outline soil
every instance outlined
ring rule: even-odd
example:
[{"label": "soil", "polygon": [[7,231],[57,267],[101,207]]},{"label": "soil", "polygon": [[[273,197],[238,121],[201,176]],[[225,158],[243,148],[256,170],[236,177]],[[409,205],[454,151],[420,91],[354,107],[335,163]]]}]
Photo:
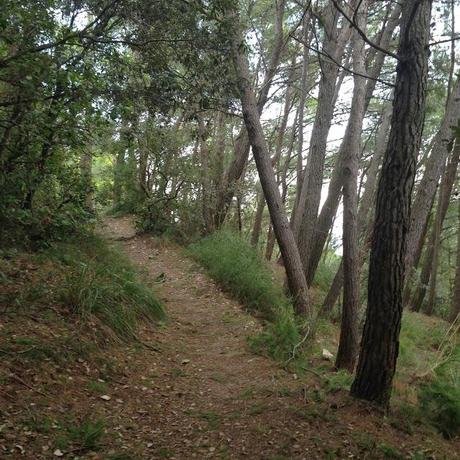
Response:
[{"label": "soil", "polygon": [[[119,344],[99,350],[101,356],[97,362],[83,356],[59,365],[51,361],[36,368],[31,363],[28,368],[17,356],[2,355],[0,398],[0,458],[11,459],[85,458],[92,459],[201,459],[210,458],[251,459],[416,458],[451,459],[458,458],[460,442],[446,440],[426,427],[407,427],[404,420],[395,416],[385,416],[363,403],[351,399],[345,390],[326,391],[322,377],[309,373],[297,375],[284,369],[270,358],[252,354],[247,339],[262,330],[258,320],[246,313],[241,305],[226,294],[188,257],[183,249],[146,235],[136,235],[131,217],[106,219],[103,235],[114,242],[151,281],[168,314],[168,321],[154,327],[145,324],[140,332],[140,341],[148,346]],[[105,433],[97,450],[56,448],[56,435],[69,417],[80,420],[99,417],[105,420]],[[33,332],[43,338],[52,334],[59,337],[69,325],[51,326],[49,321],[43,323],[36,319],[22,318],[23,334]],[[0,334],[18,327],[17,319],[0,317]]]}]

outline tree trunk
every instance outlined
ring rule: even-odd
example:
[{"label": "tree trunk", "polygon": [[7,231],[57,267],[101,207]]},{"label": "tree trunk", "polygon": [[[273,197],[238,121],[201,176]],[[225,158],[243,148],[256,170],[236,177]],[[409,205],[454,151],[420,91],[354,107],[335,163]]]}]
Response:
[{"label": "tree trunk", "polygon": [[[307,282],[310,285],[313,281],[321,256],[326,239],[339,205],[343,180],[341,158],[342,147],[341,145],[334,167],[329,185],[327,198],[316,221],[314,237],[312,246],[308,261],[308,265],[305,266]],[[374,91],[376,82],[373,79],[377,78],[380,74],[384,61],[382,53],[377,53],[369,74],[372,78],[368,79],[366,85],[366,95],[364,104],[363,115],[366,112]],[[387,26],[389,31],[393,31],[397,24],[400,11],[400,6],[396,4]],[[383,48],[388,48],[392,34],[384,28],[379,45]],[[344,137],[342,144],[346,141]],[[373,56],[372,52],[369,57]]]},{"label": "tree trunk", "polygon": [[458,199],[458,225],[457,236],[456,267],[456,271],[455,276],[453,293],[452,300],[450,317],[450,321],[453,322],[459,317],[460,313],[460,196]]},{"label": "tree trunk", "polygon": [[297,314],[302,315],[310,315],[310,310],[308,300],[308,291],[297,246],[282,202],[275,176],[270,160],[269,151],[263,132],[254,92],[251,86],[250,80],[248,58],[243,52],[243,46],[237,17],[234,13],[232,20],[235,21],[235,34],[232,42],[234,62],[240,90],[243,115],[252,148],[255,161],[276,237],[283,257],[290,291],[294,301],[294,307]]},{"label": "tree trunk", "polygon": [[[365,260],[365,253],[368,248],[365,242],[370,219],[370,211],[375,195],[379,167],[380,167],[387,143],[388,132],[390,128],[392,110],[392,106],[388,103],[382,114],[381,123],[376,135],[375,148],[366,176],[366,181],[360,202],[358,214],[358,234],[361,240],[360,247],[360,256],[358,261],[360,270]],[[328,316],[332,310],[338,299],[343,285],[343,263],[342,260],[328,292],[324,300],[321,312],[321,316]]]},{"label": "tree trunk", "polygon": [[[343,273],[344,289],[342,315],[340,337],[335,366],[340,369],[346,369],[350,372],[354,372],[358,351],[358,319],[360,288],[359,253],[358,242],[358,172],[361,143],[362,120],[361,115],[364,107],[366,84],[365,79],[357,74],[364,74],[366,70],[365,65],[365,49],[364,42],[358,32],[354,30],[352,39],[353,53],[354,87],[352,105],[350,116],[350,129],[349,141],[346,145],[343,160],[343,173],[344,177],[343,194],[344,201],[343,226]],[[357,23],[361,30],[366,31],[368,5],[367,0],[362,0],[359,7],[354,14]],[[355,115],[356,110],[359,114]]]},{"label": "tree trunk", "polygon": [[262,190],[260,190],[257,195],[257,205],[254,223],[251,236],[251,246],[257,247],[259,240],[261,229],[262,228],[263,212],[265,208],[265,199]]},{"label": "tree trunk", "polygon": [[449,145],[453,139],[452,126],[456,126],[460,117],[460,79],[457,79],[452,92],[449,98],[446,111],[440,128],[435,138],[431,152],[426,164],[424,174],[417,188],[417,192],[412,204],[413,213],[411,217],[409,233],[407,241],[406,266],[408,273],[415,266],[417,249],[419,247],[425,225],[431,210],[431,205],[433,201],[442,170],[449,152]]},{"label": "tree trunk", "polygon": [[92,174],[92,156],[90,151],[84,151],[81,156],[79,165],[81,177],[82,177],[82,184],[84,188],[84,204],[85,208],[89,211],[93,211],[94,209],[93,197]]},{"label": "tree trunk", "polygon": [[333,5],[329,2],[324,20],[325,34],[323,47],[324,53],[332,57],[332,60],[324,59],[320,59],[322,73],[319,85],[318,104],[310,140],[309,152],[295,214],[294,213],[292,224],[296,234],[303,265],[307,268],[310,255],[321,196],[323,180],[327,141],[333,117],[335,89],[338,72],[338,66],[331,60],[340,62],[351,34],[351,29],[346,22],[340,30],[337,26],[339,14]]},{"label": "tree trunk", "polygon": [[416,290],[410,305],[411,309],[415,311],[419,311],[423,303],[426,292],[426,288],[433,273],[433,269],[437,264],[436,245],[439,245],[439,238],[443,223],[447,213],[457,172],[460,156],[460,145],[457,141],[453,150],[442,181],[439,194],[438,205],[431,235],[426,249],[421,272],[419,285]]},{"label": "tree trunk", "polygon": [[420,146],[425,113],[431,10],[432,0],[406,0],[403,6],[395,91],[391,131],[378,186],[374,227],[370,257],[368,288],[368,305],[356,377],[351,388],[351,394],[355,397],[372,401],[386,408],[389,403],[398,354],[402,311],[402,295],[405,272],[406,241],[410,219],[411,194],[415,178],[417,153]]},{"label": "tree trunk", "polygon": [[[243,124],[235,143],[234,158],[225,176],[225,183],[217,197],[215,225],[218,229],[223,223],[235,192],[236,185],[242,174],[248,159],[250,147],[250,143],[246,129]],[[276,8],[274,40],[273,47],[269,62],[259,94],[256,106],[260,116],[267,101],[272,81],[277,71],[284,45],[283,23],[286,0],[277,0],[275,3]]]}]

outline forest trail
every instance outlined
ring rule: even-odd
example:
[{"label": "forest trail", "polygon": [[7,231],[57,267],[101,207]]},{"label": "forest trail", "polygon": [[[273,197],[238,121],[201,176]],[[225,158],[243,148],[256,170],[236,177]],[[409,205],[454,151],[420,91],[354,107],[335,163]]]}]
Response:
[{"label": "forest trail", "polygon": [[[123,250],[132,262],[147,272],[148,276],[158,280],[157,293],[165,305],[170,320],[164,328],[144,329],[142,340],[157,345],[159,353],[141,353],[136,356],[136,366],[141,374],[130,371],[131,388],[144,390],[141,395],[120,389],[126,399],[123,413],[114,417],[135,415],[128,432],[136,433],[135,445],[126,439],[133,451],[142,458],[234,458],[267,459],[387,458],[392,449],[408,452],[430,452],[431,442],[423,436],[415,436],[393,428],[389,419],[371,415],[366,407],[348,397],[347,391],[338,391],[325,395],[316,376],[308,374],[301,378],[284,370],[269,358],[254,355],[248,348],[247,337],[260,330],[259,322],[244,312],[241,305],[227,296],[204,274],[203,270],[185,256],[182,249],[162,243],[148,235],[136,235],[130,217],[106,219],[104,233],[107,238],[119,240]],[[126,421],[120,418],[119,423],[126,426]]]},{"label": "forest trail", "polygon": [[290,458],[312,458],[311,447],[306,450],[305,443],[312,434],[312,426],[296,421],[297,427],[293,429],[293,413],[299,398],[289,396],[299,385],[294,376],[281,369],[272,360],[255,355],[248,350],[247,337],[261,329],[254,317],[244,313],[241,305],[227,296],[190,260],[178,249],[171,246],[157,246],[153,238],[143,235],[136,237],[131,218],[106,219],[105,234],[111,239],[120,240],[124,251],[134,264],[146,270],[153,278],[161,280],[156,290],[164,303],[169,319],[167,326],[154,332],[154,337],[142,337],[159,345],[160,352],[153,361],[145,364],[145,380],[155,374],[160,385],[160,393],[146,393],[146,397],[141,403],[145,412],[142,431],[150,432],[151,449],[144,452],[145,458],[168,456],[176,458],[205,458],[209,457],[238,458],[274,458],[278,455]]}]

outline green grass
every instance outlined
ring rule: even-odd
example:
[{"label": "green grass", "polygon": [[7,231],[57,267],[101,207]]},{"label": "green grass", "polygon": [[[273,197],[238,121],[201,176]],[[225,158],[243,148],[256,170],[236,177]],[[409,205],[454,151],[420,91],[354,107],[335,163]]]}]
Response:
[{"label": "green grass", "polygon": [[245,240],[239,236],[228,231],[224,230],[215,233],[189,246],[190,254],[202,265],[206,268],[211,277],[217,281],[223,288],[237,298],[251,311],[260,313],[265,317],[272,318],[279,309],[290,304],[289,300],[284,293],[281,285],[274,280],[273,273],[257,251]]},{"label": "green grass", "polygon": [[210,276],[215,280],[228,292],[242,302],[249,311],[263,317],[267,321],[263,332],[256,336],[249,339],[252,350],[260,354],[266,354],[280,361],[285,361],[290,358],[293,348],[301,339],[300,328],[295,319],[291,302],[284,292],[283,287],[261,255],[245,240],[239,236],[226,230],[215,233],[190,246],[189,251],[193,258],[205,267]]},{"label": "green grass", "polygon": [[71,242],[54,244],[40,256],[50,258],[61,265],[64,276],[60,290],[59,297],[60,302],[68,308],[71,313],[83,320],[98,319],[100,323],[109,328],[118,338],[126,340],[135,338],[138,324],[142,320],[154,321],[164,319],[165,315],[162,307],[152,291],[139,281],[139,275],[127,259],[114,248],[110,246],[102,239],[94,236],[87,236]]}]

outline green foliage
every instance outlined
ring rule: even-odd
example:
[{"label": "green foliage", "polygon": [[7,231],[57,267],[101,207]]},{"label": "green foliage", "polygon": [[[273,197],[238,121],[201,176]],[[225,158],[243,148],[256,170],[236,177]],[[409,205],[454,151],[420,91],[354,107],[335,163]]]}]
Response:
[{"label": "green foliage", "polygon": [[285,361],[291,358],[293,349],[301,341],[301,335],[293,313],[293,309],[280,284],[273,275],[270,268],[257,251],[249,243],[239,236],[227,230],[223,230],[213,234],[190,246],[189,251],[196,260],[205,267],[210,275],[225,289],[240,300],[250,311],[260,315],[268,320],[262,332],[256,336],[249,339],[251,348],[258,353],[267,354],[280,361]]},{"label": "green foliage", "polygon": [[[281,362],[286,362],[293,358],[292,354],[295,346],[301,342],[301,336],[298,327],[296,323],[292,309],[285,308],[278,313],[274,319],[266,324],[263,331],[255,336],[249,338],[249,343],[252,350],[259,354],[266,354],[275,359]],[[299,358],[300,354],[294,357]]]},{"label": "green foliage", "polygon": [[460,433],[460,347],[457,346],[450,357],[441,365],[437,368],[433,377],[428,383],[421,385],[419,392],[419,401],[422,412],[435,427],[447,438],[452,438]]},{"label": "green foliage", "polygon": [[79,424],[75,426],[69,426],[68,431],[69,437],[71,441],[79,445],[83,450],[95,450],[99,447],[105,428],[105,421],[101,419],[92,420],[88,418],[85,419]]},{"label": "green foliage", "polygon": [[225,289],[241,301],[250,311],[260,313],[263,317],[273,319],[279,311],[289,306],[289,300],[284,294],[282,286],[276,282],[270,269],[259,254],[249,243],[239,236],[228,231],[224,230],[215,233],[190,246],[189,251],[196,260],[207,269],[208,273]]},{"label": "green foliage", "polygon": [[86,320],[96,317],[107,326],[121,339],[131,339],[135,337],[137,325],[141,319],[154,320],[164,319],[164,312],[161,305],[150,289],[138,281],[136,272],[127,259],[110,247],[102,240],[92,235],[71,243],[63,243],[55,245],[46,252],[65,265],[65,278],[61,288],[61,300],[72,313]]}]

